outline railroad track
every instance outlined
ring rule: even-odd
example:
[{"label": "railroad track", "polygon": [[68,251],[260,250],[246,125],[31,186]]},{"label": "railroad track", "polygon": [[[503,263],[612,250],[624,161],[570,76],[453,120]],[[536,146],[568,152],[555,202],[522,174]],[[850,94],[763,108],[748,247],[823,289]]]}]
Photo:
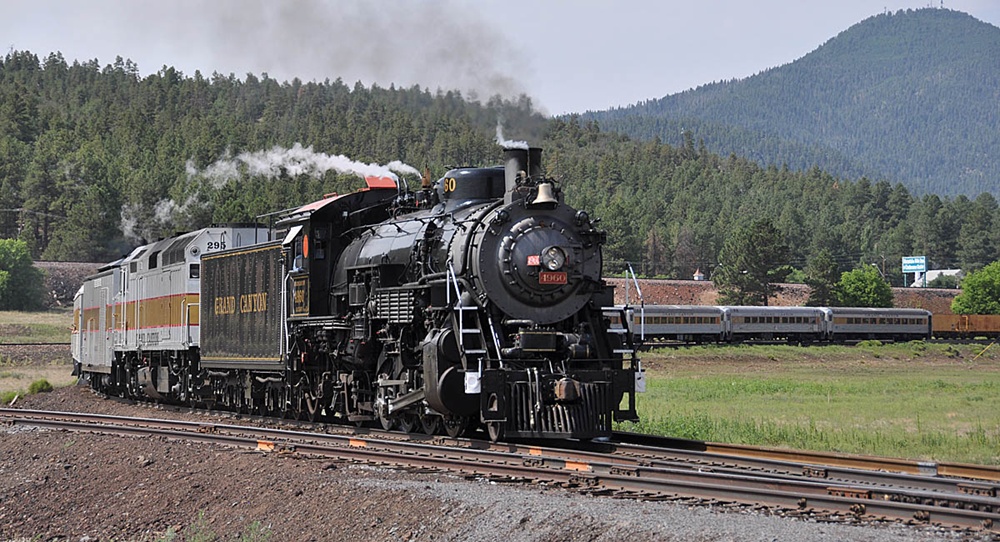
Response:
[{"label": "railroad track", "polygon": [[788,514],[816,514],[850,520],[891,520],[1000,534],[1000,487],[993,480],[859,469],[767,457],[751,457],[751,448],[684,450],[677,447],[665,448],[656,442],[628,443],[628,434],[618,434],[618,441],[551,447],[534,444],[500,443],[419,435],[404,436],[360,429],[335,433],[227,424],[0,408],[0,419],[8,424],[50,427],[63,430],[126,435],[157,435],[165,438],[214,443],[278,453],[293,453],[407,468],[433,469],[518,482],[550,483],[599,494],[642,499],[695,499],[713,502],[764,505]]},{"label": "railroad track", "polygon": [[911,460],[785,449],[776,449],[753,446],[715,443],[616,431],[614,438],[619,450],[624,452],[636,448],[632,453],[648,454],[650,450],[669,449],[673,457],[685,457],[695,461],[711,460],[713,464],[720,462],[745,468],[784,471],[791,471],[801,465],[814,465],[823,467],[824,472],[808,471],[807,476],[853,481],[851,477],[857,473],[874,472],[871,479],[880,481],[877,477],[884,473],[889,475],[900,474],[917,478],[922,477],[932,481],[937,480],[961,479],[989,483],[1000,482],[1000,467],[948,462],[915,461]]}]

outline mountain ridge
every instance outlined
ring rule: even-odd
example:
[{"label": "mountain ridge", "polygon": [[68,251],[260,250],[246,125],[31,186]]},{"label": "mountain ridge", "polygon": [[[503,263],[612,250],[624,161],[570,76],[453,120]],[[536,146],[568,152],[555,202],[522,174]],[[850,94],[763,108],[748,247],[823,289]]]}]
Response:
[{"label": "mountain ridge", "polygon": [[1000,89],[1000,29],[966,14],[939,7],[879,14],[849,27],[801,58],[742,79],[711,83],[686,91],[626,107],[579,115],[585,120],[596,120],[603,130],[620,132],[638,139],[660,138],[665,143],[680,144],[686,131],[713,152],[745,156],[766,165],[785,165],[801,171],[816,166],[837,175],[852,178],[865,177],[900,182],[916,194],[933,193],[949,196],[987,192],[1000,196],[1000,134],[997,130]]}]

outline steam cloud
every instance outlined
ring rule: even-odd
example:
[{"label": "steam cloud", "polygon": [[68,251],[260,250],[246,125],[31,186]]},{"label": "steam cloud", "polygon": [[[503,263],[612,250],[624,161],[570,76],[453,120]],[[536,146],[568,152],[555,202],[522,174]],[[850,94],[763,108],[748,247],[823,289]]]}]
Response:
[{"label": "steam cloud", "polygon": [[[215,188],[220,188],[230,181],[237,182],[244,177],[264,177],[268,179],[304,176],[318,178],[330,171],[364,177],[371,176],[386,177],[399,180],[398,174],[420,176],[420,171],[400,161],[393,161],[386,165],[359,162],[342,155],[329,155],[295,143],[290,149],[276,146],[268,150],[241,153],[235,157],[224,157],[200,171],[190,159],[185,165],[188,182],[194,184],[196,179],[203,179]],[[182,203],[171,200],[161,200],[153,208],[152,223],[142,228],[138,227],[140,210],[138,206],[128,205],[123,208],[121,216],[121,228],[126,237],[134,241],[154,237],[153,233],[175,227],[179,218],[196,210],[205,210],[207,203],[200,199],[201,194],[197,190]]]},{"label": "steam cloud", "polygon": [[530,147],[526,141],[519,141],[507,140],[504,138],[502,121],[498,120],[496,128],[496,143],[505,149],[524,149],[526,150]]},{"label": "steam cloud", "polygon": [[396,173],[419,175],[419,171],[415,168],[399,161],[394,161],[386,165],[358,162],[341,155],[332,156],[321,152],[314,152],[312,147],[303,147],[300,143],[296,143],[289,149],[276,146],[266,151],[244,152],[233,158],[224,158],[199,171],[190,160],[185,166],[189,177],[200,176],[206,178],[217,188],[229,181],[238,179],[245,174],[249,176],[261,176],[272,179],[285,175],[295,177],[303,175],[318,178],[329,171],[347,174],[355,174],[362,177],[371,176],[389,177],[398,180]]}]

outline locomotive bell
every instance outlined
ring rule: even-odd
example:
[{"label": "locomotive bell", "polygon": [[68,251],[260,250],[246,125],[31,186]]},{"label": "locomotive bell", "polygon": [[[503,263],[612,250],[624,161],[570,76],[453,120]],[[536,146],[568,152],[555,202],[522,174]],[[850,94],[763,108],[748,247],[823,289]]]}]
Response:
[{"label": "locomotive bell", "polygon": [[552,183],[548,182],[543,182],[538,185],[537,194],[534,200],[529,204],[530,206],[552,204],[557,204],[558,202],[554,195],[553,190]]}]

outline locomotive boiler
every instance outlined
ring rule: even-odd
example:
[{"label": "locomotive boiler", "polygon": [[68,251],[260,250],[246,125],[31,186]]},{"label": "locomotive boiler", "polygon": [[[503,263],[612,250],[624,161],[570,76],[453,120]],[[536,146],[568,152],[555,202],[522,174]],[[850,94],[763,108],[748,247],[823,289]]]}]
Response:
[{"label": "locomotive boiler", "polygon": [[[456,435],[482,427],[491,438],[592,438],[610,435],[612,420],[636,420],[635,393],[643,388],[643,374],[628,333],[608,329],[614,310],[612,288],[601,279],[604,236],[587,213],[565,204],[560,184],[542,174],[540,149],[506,149],[504,166],[457,168],[411,192],[389,178],[370,178],[366,190],[324,199],[287,213],[276,225],[272,241],[202,255],[200,269],[200,340],[183,351],[164,355],[131,354],[146,386],[133,389],[162,390],[157,397],[260,413],[342,421]],[[163,360],[184,357],[178,371]]]}]

